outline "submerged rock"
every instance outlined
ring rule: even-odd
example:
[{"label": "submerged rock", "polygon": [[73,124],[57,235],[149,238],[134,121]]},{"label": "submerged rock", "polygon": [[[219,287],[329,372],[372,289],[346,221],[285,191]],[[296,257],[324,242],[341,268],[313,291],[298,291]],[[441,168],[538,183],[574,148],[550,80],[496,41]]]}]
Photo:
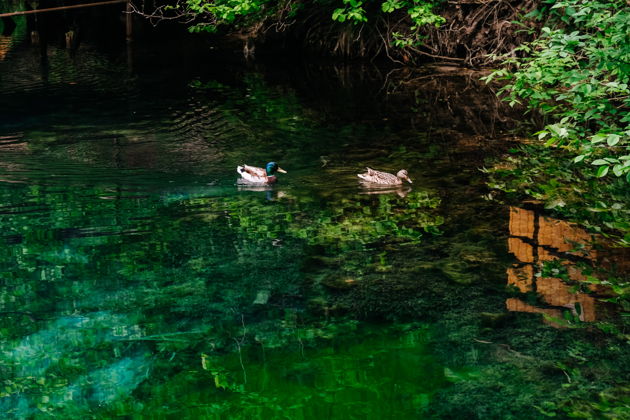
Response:
[{"label": "submerged rock", "polygon": [[339,290],[344,290],[349,289],[357,285],[358,283],[356,279],[346,276],[330,275],[325,277],[325,278],[321,280],[321,284],[329,288]]},{"label": "submerged rock", "polygon": [[267,303],[271,295],[271,294],[269,290],[259,290],[257,294],[255,299],[252,304],[259,304],[263,305]]},{"label": "submerged rock", "polygon": [[446,260],[439,264],[439,267],[444,274],[450,279],[457,283],[462,284],[472,284],[477,278],[477,276],[468,271],[468,264],[460,260],[456,261],[452,261]]}]

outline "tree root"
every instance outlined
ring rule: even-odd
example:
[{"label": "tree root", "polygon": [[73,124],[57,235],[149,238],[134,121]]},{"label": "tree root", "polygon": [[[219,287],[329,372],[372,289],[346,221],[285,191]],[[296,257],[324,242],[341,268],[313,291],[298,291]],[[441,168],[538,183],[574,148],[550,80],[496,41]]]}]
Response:
[{"label": "tree root", "polygon": [[[447,20],[439,28],[428,25],[416,29],[407,11],[402,9],[390,14],[375,13],[376,19],[359,25],[335,22],[331,17],[332,10],[326,7],[305,5],[299,16],[293,16],[291,12],[297,0],[287,0],[279,3],[256,21],[234,23],[228,30],[242,38],[246,42],[265,43],[272,47],[274,43],[283,44],[288,40],[304,50],[321,54],[350,58],[374,58],[385,55],[391,61],[403,64],[415,64],[428,59],[448,61],[472,67],[490,65],[498,56],[513,54],[518,45],[531,39],[538,28],[534,22],[527,25],[516,23],[526,14],[538,7],[541,0],[450,0],[442,4],[441,9],[435,11]],[[211,14],[197,14],[189,9],[184,0],[176,0],[176,7],[158,6],[146,8],[146,0],[137,0],[141,6],[132,5],[134,12],[147,18],[154,25],[164,20],[176,20],[189,24],[199,23],[212,25],[219,24]],[[404,47],[396,47],[394,36],[397,32],[419,41]]]}]

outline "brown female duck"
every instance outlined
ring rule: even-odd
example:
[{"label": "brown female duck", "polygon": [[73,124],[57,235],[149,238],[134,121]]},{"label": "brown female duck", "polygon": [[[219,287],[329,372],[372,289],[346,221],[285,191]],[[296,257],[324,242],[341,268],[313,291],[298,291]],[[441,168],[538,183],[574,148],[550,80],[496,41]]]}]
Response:
[{"label": "brown female duck", "polygon": [[406,170],[402,169],[395,175],[385,172],[375,170],[368,167],[366,172],[361,174],[356,174],[359,178],[370,183],[382,185],[398,185],[402,184],[402,181],[405,180],[412,184],[411,178],[410,179]]}]

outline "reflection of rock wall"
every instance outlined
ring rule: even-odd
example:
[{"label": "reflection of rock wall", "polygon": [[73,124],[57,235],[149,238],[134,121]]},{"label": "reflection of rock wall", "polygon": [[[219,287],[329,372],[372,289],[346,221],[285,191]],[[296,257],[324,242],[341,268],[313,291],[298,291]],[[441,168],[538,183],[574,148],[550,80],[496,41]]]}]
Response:
[{"label": "reflection of rock wall", "polygon": [[560,279],[556,278],[545,278],[541,277],[536,280],[537,291],[547,303],[553,306],[561,306],[576,309],[576,304],[580,304],[579,312],[581,320],[591,322],[596,320],[596,302],[593,297],[584,293],[575,293],[571,291],[569,286]]},{"label": "reflection of rock wall", "polygon": [[543,313],[555,318],[561,318],[562,314],[561,309],[540,308],[526,303],[519,299],[515,298],[510,298],[506,300],[507,309],[510,311],[522,312],[535,313]]},{"label": "reflection of rock wall", "polygon": [[528,264],[523,266],[514,266],[508,269],[508,284],[516,286],[521,292],[525,293],[533,290],[534,269],[532,264]]},{"label": "reflection of rock wall", "polygon": [[0,61],[4,60],[4,59],[8,53],[11,48],[12,44],[12,38],[9,36],[0,35]]},{"label": "reflection of rock wall", "polygon": [[574,225],[564,221],[539,216],[538,221],[539,225],[537,235],[537,241],[539,246],[550,248],[556,251],[576,255],[581,255],[593,260],[597,258],[596,251],[593,250],[591,243],[593,238],[590,234]]},{"label": "reflection of rock wall", "polygon": [[[593,246],[595,237],[574,224],[540,215],[534,211],[515,207],[510,207],[510,215],[508,249],[519,261],[507,270],[508,284],[516,287],[522,292],[537,292],[541,299],[553,308],[539,308],[528,304],[516,298],[506,300],[507,309],[511,311],[542,313],[559,318],[562,314],[561,308],[568,308],[583,321],[596,321],[602,307],[592,295],[584,293],[573,293],[572,288],[559,278],[534,276],[543,261],[560,260],[567,269],[569,279],[578,282],[586,281],[586,277],[577,266],[575,261],[595,263],[600,267],[611,268],[615,266],[623,271],[628,271],[627,252],[618,250],[596,250]],[[589,288],[596,293],[608,292],[601,286],[589,284]]]}]

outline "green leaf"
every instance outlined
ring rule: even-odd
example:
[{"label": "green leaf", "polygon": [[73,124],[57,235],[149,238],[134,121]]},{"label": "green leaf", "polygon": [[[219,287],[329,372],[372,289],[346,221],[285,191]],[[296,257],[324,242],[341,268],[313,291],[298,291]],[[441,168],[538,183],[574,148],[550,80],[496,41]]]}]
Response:
[{"label": "green leaf", "polygon": [[607,143],[609,146],[613,146],[617,144],[619,142],[620,138],[620,136],[616,134],[609,134],[607,138]]},{"label": "green leaf", "polygon": [[578,163],[582,161],[586,156],[587,155],[579,155],[574,158],[574,163]]},{"label": "green leaf", "polygon": [[599,134],[597,134],[591,137],[591,142],[594,144],[599,143],[605,140],[606,140],[607,136],[605,135]]},{"label": "green leaf", "polygon": [[345,19],[345,14],[344,16],[345,9],[339,8],[337,9],[335,9],[332,16],[332,19],[336,21],[343,22]]},{"label": "green leaf", "polygon": [[545,146],[550,146],[554,144],[559,140],[557,139],[559,138],[553,137],[551,138],[545,142]]},{"label": "green leaf", "polygon": [[593,160],[592,165],[598,166],[599,165],[605,165],[609,163],[609,162],[604,159],[598,159],[594,161]]},{"label": "green leaf", "polygon": [[608,172],[610,167],[607,165],[599,167],[599,168],[596,174],[596,176],[601,178],[602,177],[606,176]]}]

